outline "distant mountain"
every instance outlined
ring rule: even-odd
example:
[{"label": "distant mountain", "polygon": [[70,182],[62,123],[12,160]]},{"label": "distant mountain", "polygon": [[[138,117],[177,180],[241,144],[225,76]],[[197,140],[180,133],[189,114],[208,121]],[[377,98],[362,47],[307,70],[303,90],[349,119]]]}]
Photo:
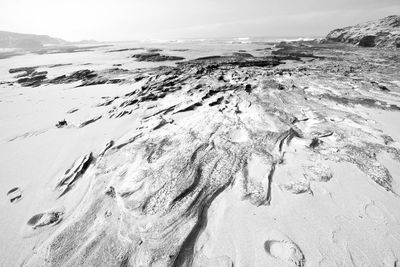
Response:
[{"label": "distant mountain", "polygon": [[396,15],[392,15],[379,20],[364,23],[353,26],[343,28],[334,30],[329,33],[326,38],[329,41],[341,42],[354,44],[359,46],[368,47],[377,47],[396,48],[400,48],[400,16]]},{"label": "distant mountain", "polygon": [[13,48],[32,49],[36,49],[41,48],[45,45],[65,45],[70,43],[62,39],[55,38],[45,35],[26,34],[9,32],[5,31],[0,31],[0,48]]}]

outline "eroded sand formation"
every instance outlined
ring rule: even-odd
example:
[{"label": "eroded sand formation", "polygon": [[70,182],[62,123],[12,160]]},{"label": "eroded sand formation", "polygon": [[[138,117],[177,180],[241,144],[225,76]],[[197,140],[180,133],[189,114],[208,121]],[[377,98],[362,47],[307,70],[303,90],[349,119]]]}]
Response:
[{"label": "eroded sand formation", "polygon": [[[49,235],[22,264],[28,266],[241,266],[247,259],[234,258],[235,253],[215,257],[207,253],[207,247],[222,229],[214,230],[216,214],[226,194],[233,194],[240,202],[249,204],[249,210],[284,205],[295,205],[297,196],[307,200],[311,211],[315,205],[321,210],[328,206],[318,204],[325,195],[332,204],[337,200],[324,186],[339,180],[337,168],[358,168],[364,175],[364,179],[373,181],[373,188],[397,203],[400,192],[398,177],[394,177],[378,156],[385,154],[399,165],[400,159],[399,143],[375,123],[367,114],[378,110],[393,113],[400,112],[399,84],[394,81],[400,77],[400,62],[398,53],[394,51],[362,50],[338,45],[307,43],[281,44],[272,55],[261,57],[240,53],[230,56],[217,56],[182,62],[175,67],[162,67],[148,70],[124,71],[124,78],[120,78],[121,71],[84,71],[58,78],[59,83],[83,80],[84,85],[89,85],[101,76],[102,83],[142,83],[141,87],[127,94],[105,99],[96,106],[103,109],[101,114],[76,125],[69,122],[68,114],[79,113],[79,109],[72,109],[57,125],[61,130],[131,116],[139,123],[119,139],[111,141],[73,161],[63,175],[55,178],[53,187],[59,198],[65,198],[85,181],[90,185],[76,209],[69,212],[58,206],[35,215],[27,222],[28,232],[49,231]],[[321,237],[321,248],[318,244],[308,245],[316,240],[311,232],[309,239],[294,239],[293,234],[277,229],[266,229],[270,234],[253,239],[255,246],[264,252],[270,264],[294,266],[326,266],[388,262],[393,265],[399,256],[398,214],[385,218],[387,239],[394,232],[393,239],[384,250],[387,255],[364,255],[371,251],[370,247],[359,247],[344,236],[353,231],[356,219],[345,219],[345,211],[338,207],[332,209],[335,214],[322,215],[321,222],[308,222],[309,227],[328,227],[332,238]],[[379,217],[382,211],[371,201],[364,209],[367,214]],[[337,230],[324,223],[323,215],[333,220],[346,220]],[[293,224],[302,225],[301,215],[286,209]],[[19,189],[11,189],[9,198],[13,201],[20,198]],[[50,84],[55,82],[43,77],[39,84]],[[327,243],[334,247],[330,252],[323,248]],[[312,252],[315,246],[320,247],[319,256]],[[263,258],[252,263],[257,266],[262,264]],[[35,70],[23,70],[30,76]],[[271,209],[271,217],[277,215]]]}]

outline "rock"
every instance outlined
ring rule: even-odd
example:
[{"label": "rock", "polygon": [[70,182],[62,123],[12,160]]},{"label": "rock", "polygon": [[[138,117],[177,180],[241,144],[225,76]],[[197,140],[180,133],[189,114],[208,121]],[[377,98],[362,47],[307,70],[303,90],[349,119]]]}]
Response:
[{"label": "rock", "polygon": [[178,63],[178,64],[183,65],[195,66],[194,65],[200,66],[198,74],[204,74],[205,72],[209,72],[219,68],[221,66],[237,66],[245,68],[246,67],[273,67],[278,65],[283,64],[283,60],[291,59],[300,60],[299,58],[295,58],[291,56],[282,55],[281,57],[248,57],[226,56],[211,56],[198,58],[196,59]]},{"label": "rock", "polygon": [[107,195],[111,197],[111,198],[115,198],[116,196],[115,188],[112,186],[111,185],[105,193]]},{"label": "rock", "polygon": [[102,116],[100,115],[95,117],[94,117],[83,122],[77,127],[82,128],[102,118]]},{"label": "rock", "polygon": [[10,69],[10,72],[24,72],[17,76],[20,77],[17,81],[21,86],[30,87],[36,87],[41,85],[47,78],[47,71],[43,71],[39,72],[35,71],[38,67],[27,67],[29,68]]},{"label": "rock", "polygon": [[381,136],[385,145],[386,145],[390,144],[394,142],[394,140],[391,136],[387,135],[383,135]]},{"label": "rock", "polygon": [[358,45],[362,47],[375,47],[376,43],[375,42],[376,36],[372,35],[365,35],[367,36],[363,36],[359,41]]},{"label": "rock", "polygon": [[317,138],[313,138],[312,141],[309,146],[311,149],[315,149],[317,147],[321,144],[322,144],[322,141]]},{"label": "rock", "polygon": [[221,104],[224,99],[224,97],[222,96],[220,97],[219,97],[213,101],[209,103],[209,106],[215,106]]},{"label": "rock", "polygon": [[326,36],[326,40],[330,41],[348,43],[359,46],[364,47],[373,47],[394,48],[398,48],[400,43],[400,16],[396,15],[392,15],[376,21],[372,21],[364,23],[349,27],[338,29],[332,31]]},{"label": "rock", "polygon": [[105,153],[114,145],[114,141],[112,140],[110,140],[105,146],[99,156],[104,156]]},{"label": "rock", "polygon": [[9,69],[9,73],[25,72],[27,76],[28,75],[29,75],[35,71],[38,67],[36,66],[34,67],[27,67],[13,68]]},{"label": "rock", "polygon": [[251,93],[252,89],[252,86],[250,84],[246,84],[245,89],[245,90],[247,93]]},{"label": "rock", "polygon": [[45,84],[63,84],[76,82],[80,81],[82,82],[78,87],[93,85],[104,84],[114,84],[121,83],[125,80],[120,78],[110,77],[120,74],[126,74],[127,70],[117,68],[109,69],[102,71],[97,72],[92,70],[85,69],[74,72],[68,75],[62,75],[52,79],[47,79],[47,71],[42,71],[38,72],[34,70],[38,67],[31,67],[33,68],[28,68],[10,69],[11,72],[21,72],[21,74],[17,77],[21,77],[16,81],[24,86],[36,87]]},{"label": "rock", "polygon": [[129,51],[133,51],[142,49],[144,48],[124,48],[122,49],[118,49],[106,51],[106,53],[122,52]]},{"label": "rock", "polygon": [[118,97],[113,97],[115,98],[107,98],[102,102],[96,105],[98,107],[104,106],[108,106],[112,104]]},{"label": "rock", "polygon": [[89,167],[93,160],[93,158],[92,153],[88,153],[90,154],[85,155],[75,162],[73,164],[64,174],[62,178],[58,181],[56,187],[60,192],[59,198],[65,194],[72,188],[79,178],[81,178],[86,171]]},{"label": "rock", "polygon": [[181,107],[176,110],[175,113],[177,113],[191,111],[195,110],[196,108],[202,106],[202,103],[200,102],[195,102],[193,103],[189,103],[185,104]]},{"label": "rock", "polygon": [[171,51],[181,52],[185,52],[191,50],[189,49],[171,49]]},{"label": "rock", "polygon": [[66,112],[70,114],[74,113],[80,109],[77,108],[73,108],[68,111]]},{"label": "rock", "polygon": [[61,121],[58,121],[58,123],[56,125],[57,128],[61,128],[68,125],[66,120],[65,119]]},{"label": "rock", "polygon": [[286,56],[287,59],[295,60],[299,60],[302,58],[321,58],[317,56],[316,56],[312,53],[310,53],[310,50],[305,47],[299,45],[294,43],[289,44],[284,42],[283,42],[275,46],[277,49],[272,51],[271,53],[272,55],[281,56]]},{"label": "rock", "polygon": [[252,54],[243,52],[234,52],[233,55],[234,57],[243,58],[253,58],[254,56]]},{"label": "rock", "polygon": [[97,76],[97,75],[94,71],[86,69],[82,70],[76,71],[69,75],[62,75],[55,78],[49,81],[49,83],[56,84],[70,83],[83,80],[88,80],[93,78]]},{"label": "rock", "polygon": [[131,57],[137,59],[137,61],[158,62],[163,61],[175,61],[182,60],[185,58],[177,56],[173,56],[161,55],[160,53],[148,52],[150,53],[146,53],[136,54]]},{"label": "rock", "polygon": [[79,80],[89,79],[94,77],[98,75],[94,73],[94,71],[86,69],[83,70],[80,70],[73,73],[68,77],[72,80],[78,81]]},{"label": "rock", "polygon": [[378,84],[379,89],[383,91],[390,92],[390,89],[386,88],[388,87],[382,84]]},{"label": "rock", "polygon": [[56,64],[48,65],[49,68],[53,68],[65,66],[69,66],[73,64],[71,63],[66,63],[64,64]]}]

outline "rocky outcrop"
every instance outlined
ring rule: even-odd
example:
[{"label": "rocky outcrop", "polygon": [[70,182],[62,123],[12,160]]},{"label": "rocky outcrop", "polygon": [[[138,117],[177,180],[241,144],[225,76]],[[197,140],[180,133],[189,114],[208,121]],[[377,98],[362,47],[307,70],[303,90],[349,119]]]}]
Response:
[{"label": "rocky outcrop", "polygon": [[[219,56],[202,58],[180,63],[176,66],[147,69],[133,75],[133,80],[140,77],[141,85],[116,98],[108,98],[95,107],[104,112],[101,120],[112,120],[124,116],[133,116],[137,122],[126,134],[102,146],[100,156],[85,155],[74,163],[57,184],[60,199],[66,197],[84,181],[91,183],[78,209],[69,214],[45,213],[31,219],[29,225],[34,228],[57,225],[57,231],[38,247],[33,256],[25,262],[27,266],[99,266],[193,266],[198,259],[198,251],[195,247],[199,235],[207,223],[207,210],[221,193],[234,185],[241,200],[255,206],[275,205],[274,200],[279,193],[297,197],[312,197],[315,184],[330,184],[337,178],[330,164],[352,164],[365,174],[365,179],[385,193],[396,195],[400,193],[390,172],[379,160],[378,154],[384,152],[400,162],[400,150],[391,140],[390,136],[381,137],[383,133],[359,107],[374,111],[399,112],[399,96],[391,93],[391,89],[398,90],[398,86],[388,80],[400,68],[393,51],[379,51],[379,62],[375,51],[360,49],[343,50],[342,46],[323,44],[277,45],[278,52],[268,57],[253,57],[246,55]],[[312,255],[304,248],[306,241],[293,239],[279,233],[272,233],[257,245],[272,259],[293,266],[305,266]],[[297,180],[279,183],[276,175],[284,170],[300,166],[295,172]],[[92,74],[86,71],[75,75],[85,77]],[[382,90],[377,84],[386,84],[388,90]],[[70,219],[60,221],[63,216]],[[97,117],[87,122],[94,122]]]},{"label": "rocky outcrop", "polygon": [[[148,52],[146,53],[142,53],[133,55],[132,58],[136,58],[138,62],[139,61],[156,62],[167,61],[177,61],[185,59],[183,57],[175,56],[163,55],[159,53],[153,52]],[[149,50],[152,51],[160,51],[158,50]]]},{"label": "rocky outcrop", "polygon": [[57,182],[56,189],[60,191],[60,197],[67,193],[74,185],[77,181],[80,177],[81,178],[86,171],[87,170],[94,159],[93,158],[92,153],[89,153],[78,160],[66,171],[61,179]]},{"label": "rocky outcrop", "polygon": [[[35,71],[40,67],[36,66],[34,67],[27,67],[15,68],[9,69],[9,73],[16,74],[15,78],[19,78],[15,81],[22,86],[27,87],[35,87],[43,85],[54,84],[65,84],[77,82],[82,82],[76,87],[104,84],[111,84],[122,83],[126,80],[123,78],[119,78],[118,75],[123,75],[129,72],[128,70],[117,68],[113,68],[101,71],[95,71],[87,69],[79,70],[74,72],[70,74],[66,74],[50,79],[47,77],[48,71]],[[45,67],[51,68],[54,66],[42,66]]]},{"label": "rocky outcrop", "polygon": [[377,21],[368,22],[352,26],[334,30],[329,33],[326,38],[327,41],[332,41],[339,42],[348,43],[356,45],[363,47],[379,47],[396,48],[400,48],[400,16],[396,15],[392,15]]}]

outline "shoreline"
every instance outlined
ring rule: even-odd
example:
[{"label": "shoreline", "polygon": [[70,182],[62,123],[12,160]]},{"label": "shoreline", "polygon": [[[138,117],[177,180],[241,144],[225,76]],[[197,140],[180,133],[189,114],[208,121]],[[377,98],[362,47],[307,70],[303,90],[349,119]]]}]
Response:
[{"label": "shoreline", "polygon": [[[218,51],[172,51],[177,47],[100,47],[83,53],[90,56],[90,62],[76,54],[28,56],[35,68],[15,69],[28,66],[16,58],[6,59],[16,64],[2,68],[0,109],[2,125],[0,150],[3,196],[1,208],[7,218],[2,222],[1,265],[95,265],[102,264],[161,265],[186,264],[229,266],[236,264],[298,266],[394,263],[400,256],[398,197],[400,193],[399,181],[393,170],[400,169],[400,131],[393,123],[400,113],[400,89],[396,79],[399,67],[398,52],[390,50],[366,49],[340,44],[301,42],[279,43],[272,49],[260,50],[252,45],[240,52],[235,49]],[[137,62],[132,56],[141,53],[148,62]],[[174,62],[170,56],[184,56],[185,60]]]}]

